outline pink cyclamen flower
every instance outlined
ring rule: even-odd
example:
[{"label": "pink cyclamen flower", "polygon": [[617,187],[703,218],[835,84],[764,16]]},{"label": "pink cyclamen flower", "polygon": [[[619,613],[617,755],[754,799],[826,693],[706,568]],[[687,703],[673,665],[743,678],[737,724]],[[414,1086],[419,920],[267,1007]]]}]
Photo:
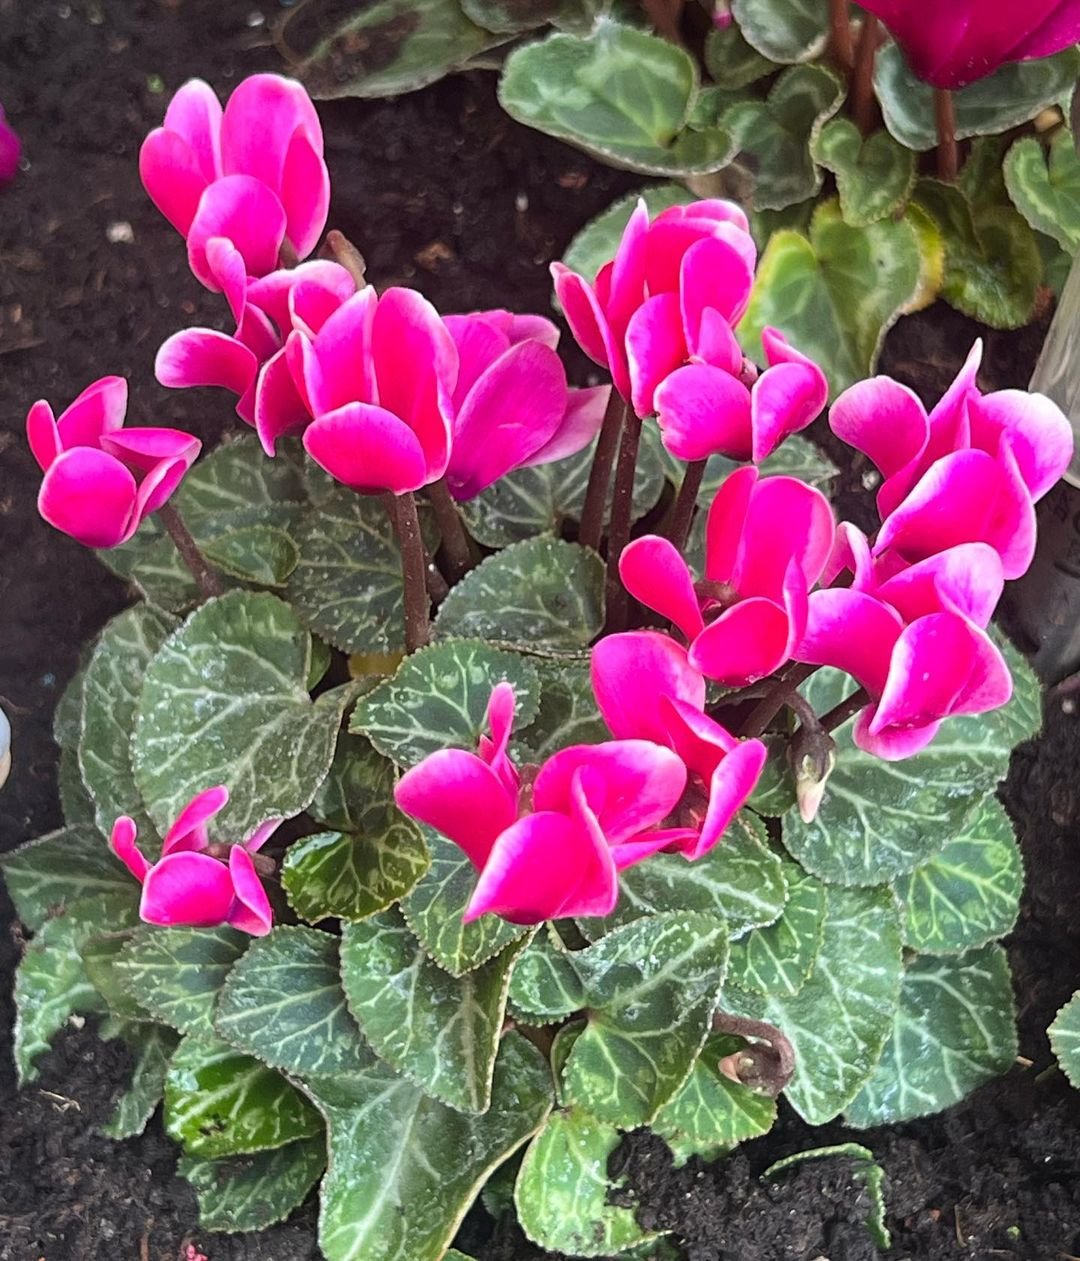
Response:
[{"label": "pink cyclamen flower", "polygon": [[822,492],[790,476],[761,478],[753,466],[738,469],[724,481],[710,508],[706,531],[705,580],[696,583],[682,555],[667,539],[647,535],[632,542],[620,556],[620,576],[629,593],[676,625],[688,641],[691,667],[727,686],[740,687],[771,674],[789,659],[805,628],[807,596],[819,578],[832,551],[835,525],[831,507]]},{"label": "pink cyclamen flower", "polygon": [[1034,503],[1051,488],[1068,466],[1074,445],[1070,423],[1055,403],[1041,395],[1011,389],[983,396],[975,383],[983,344],[976,342],[959,376],[929,416],[915,393],[889,378],[880,376],[854,385],[837,399],[830,413],[830,426],[842,440],[867,454],[884,477],[876,502],[884,522],[874,545],[875,554],[891,550],[910,562],[925,559],[960,543],[985,542],[999,553],[1005,578],[1013,579],[1027,571],[1034,554],[1036,530]]},{"label": "pink cyclamen flower", "polygon": [[212,89],[200,80],[190,80],[172,98],[162,126],[149,134],[140,151],[140,175],[153,202],[187,241],[190,265],[198,278],[211,289],[220,288],[207,258],[207,243],[214,238],[226,237],[241,254],[248,275],[263,276],[277,268],[283,247],[303,259],[314,249],[325,225],[329,203],[329,177],[323,157],[323,137],[317,113],[304,88],[297,82],[271,73],[247,77],[234,90],[224,111]]},{"label": "pink cyclamen flower", "polygon": [[302,427],[312,419],[290,376],[284,343],[294,329],[314,338],[331,314],[356,292],[355,281],[343,267],[331,261],[313,260],[289,269],[279,269],[259,279],[249,279],[239,252],[224,238],[214,238],[207,243],[207,261],[227,298],[237,327],[232,335],[206,328],[186,329],[172,335],[161,345],[154,364],[158,382],[170,388],[217,385],[237,395],[236,413],[255,428],[268,455],[273,455],[277,438]]},{"label": "pink cyclamen flower", "polygon": [[459,501],[471,499],[508,472],[565,458],[582,450],[599,432],[611,387],[569,390],[564,367],[555,350],[560,335],[554,323],[542,317],[514,315],[501,309],[446,317],[445,321],[458,351],[459,371],[452,397],[453,422],[452,449],[445,476],[452,495]]},{"label": "pink cyclamen flower", "polygon": [[369,286],[337,308],[312,336],[302,330],[292,331],[286,345],[287,362],[296,388],[312,421],[304,430],[304,446],[313,459],[337,480],[362,493],[408,493],[439,479],[446,471],[451,455],[454,391],[458,380],[459,358],[454,339],[432,305],[412,289],[390,288],[380,296]]},{"label": "pink cyclamen flower", "polygon": [[38,510],[47,522],[87,546],[109,549],[129,540],[145,518],[163,505],[177,488],[202,447],[198,439],[180,430],[150,427],[123,430],[128,396],[127,381],[114,375],[100,379],[85,389],[57,419],[47,401],[36,401],[27,416],[27,436],[32,453],[45,474],[38,498]]},{"label": "pink cyclamen flower", "polygon": [[1080,0],[1033,0],[1021,6],[1009,0],[950,0],[945,4],[929,6],[922,0],[867,0],[861,7],[880,18],[900,45],[915,75],[941,89],[959,89],[988,75],[1006,63],[1046,57],[1080,41]]},{"label": "pink cyclamen flower", "polygon": [[646,740],[618,740],[599,745],[568,747],[524,777],[510,760],[507,750],[513,720],[514,694],[511,684],[501,683],[493,690],[487,712],[488,736],[481,737],[476,754],[453,748],[433,753],[401,778],[394,794],[402,811],[437,830],[461,847],[480,875],[464,917],[467,923],[491,912],[517,923],[532,923],[563,916],[607,916],[618,898],[618,872],[687,835],[684,830],[657,830],[682,795],[687,773],[675,754]]},{"label": "pink cyclamen flower", "polygon": [[617,739],[636,738],[650,740],[671,749],[683,761],[688,775],[684,792],[674,811],[669,825],[686,830],[682,839],[674,839],[670,847],[691,860],[699,859],[719,842],[731,821],[747,801],[759,779],[768,752],[762,740],[739,740],[704,712],[706,685],[703,675],[691,665],[685,649],[667,636],[647,631],[611,635],[599,641],[592,650],[591,669],[595,699],[606,724]]},{"label": "pink cyclamen flower", "polygon": [[0,106],[0,188],[13,181],[17,173],[22,150],[21,142],[18,136],[8,123],[2,106]]},{"label": "pink cyclamen flower", "polygon": [[136,823],[124,815],[113,826],[109,845],[142,886],[140,917],[147,923],[166,926],[211,927],[226,924],[257,937],[269,933],[272,922],[272,910],[252,858],[281,823],[274,819],[261,824],[244,843],[227,846],[227,862],[213,855],[208,833],[208,822],[224,808],[230,795],[223,785],[201,792],[186,805],[162,841],[162,858],[151,864],[136,846]]},{"label": "pink cyclamen flower", "polygon": [[855,589],[831,589],[811,594],[806,633],[795,654],[796,659],[810,664],[835,666],[849,673],[865,688],[872,702],[856,718],[853,737],[857,746],[886,760],[900,760],[920,751],[932,741],[945,718],[954,715],[984,713],[1008,702],[1013,686],[1004,658],[984,630],[956,609],[925,613],[906,623],[897,609],[883,599]]}]

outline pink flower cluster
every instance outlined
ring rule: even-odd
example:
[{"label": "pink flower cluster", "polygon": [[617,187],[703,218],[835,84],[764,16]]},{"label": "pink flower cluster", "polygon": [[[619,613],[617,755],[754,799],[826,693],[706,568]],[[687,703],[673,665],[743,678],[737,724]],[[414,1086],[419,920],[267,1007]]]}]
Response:
[{"label": "pink flower cluster", "polygon": [[559,262],[552,265],[555,290],[574,335],[587,355],[610,371],[616,389],[640,417],[656,415],[666,449],[677,458],[694,462],[718,454],[737,460],[762,461],[789,435],[810,425],[826,404],[829,389],[821,369],[790,346],[777,330],[765,329],[763,341],[767,367],[761,374],[744,356],[733,330],[749,305],[757,251],[744,212],[731,201],[704,200],[662,211],[651,221],[643,200],[632,213],[614,258],[603,266],[591,283]]}]

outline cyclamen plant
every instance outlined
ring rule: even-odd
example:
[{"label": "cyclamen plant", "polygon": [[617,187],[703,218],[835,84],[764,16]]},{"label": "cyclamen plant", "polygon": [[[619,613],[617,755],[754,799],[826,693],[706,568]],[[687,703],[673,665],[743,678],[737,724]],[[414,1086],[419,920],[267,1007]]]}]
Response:
[{"label": "cyclamen plant", "polygon": [[[993,796],[1013,746],[1039,729],[1037,686],[1022,660],[988,627],[1004,581],[1026,571],[1035,547],[1034,505],[1067,466],[1073,443],[1067,419],[1045,397],[978,389],[979,346],[932,412],[896,381],[874,377],[842,392],[828,414],[832,431],[880,470],[874,535],[837,520],[824,490],[834,471],[801,434],[827,406],[826,374],[778,332],[746,333],[757,255],[745,213],[725,200],[632,213],[614,255],[592,276],[555,263],[554,287],[574,337],[612,383],[569,389],[550,319],[498,310],[443,316],[413,290],[368,286],[359,253],[333,231],[317,259],[330,194],[317,115],[298,84],[262,74],[240,84],[223,111],[204,83],[182,87],[141,153],[147,191],[186,240],[192,271],[229,305],[236,331],[179,330],[157,354],[164,386],[220,385],[253,432],[197,460],[199,442],[175,429],[125,428],[126,385],[115,377],[92,384],[59,416],[39,401],[27,417],[45,520],[101,553],[141,599],[104,628],[56,714],[66,826],[3,859],[7,885],[32,939],[18,970],[15,1056],[21,1081],[71,1012],[93,1013],[137,1051],[134,1081],[109,1128],[118,1138],[140,1131],[160,1102],[209,1229],[256,1230],[288,1214],[321,1179],[320,1245],[330,1261],[440,1261],[478,1193],[496,1213],[512,1202],[529,1238],[569,1255],[671,1256],[668,1246],[609,1200],[606,1162],[626,1130],[651,1126],[679,1159],[719,1157],[772,1125],[781,1091],[808,1122],[870,1126],[941,1110],[1013,1061],[1016,1042],[1004,935],[1016,917],[1022,872],[1009,821]],[[887,1243],[879,1173],[867,1148],[847,1147],[874,1203],[867,1229]]]}]

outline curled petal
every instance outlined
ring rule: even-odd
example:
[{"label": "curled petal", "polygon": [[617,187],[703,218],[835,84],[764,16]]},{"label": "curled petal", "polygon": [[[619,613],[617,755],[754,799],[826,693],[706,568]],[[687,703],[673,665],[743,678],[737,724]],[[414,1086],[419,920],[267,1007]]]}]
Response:
[{"label": "curled petal", "polygon": [[968,407],[972,431],[972,443],[995,455],[1000,441],[1008,444],[1032,500],[1037,501],[1052,487],[1068,468],[1073,453],[1074,441],[1071,424],[1058,405],[1044,395],[1017,390],[1006,390],[970,400]]},{"label": "curled petal", "polygon": [[272,927],[273,915],[266,892],[257,874],[248,849],[240,845],[235,845],[230,849],[228,869],[234,891],[234,902],[227,916],[228,924],[239,931],[258,937],[267,935]]},{"label": "curled petal", "polygon": [[521,467],[532,467],[554,462],[575,454],[584,449],[599,433],[610,397],[612,386],[598,386],[567,390],[567,405],[560,423],[548,441],[523,462]]},{"label": "curled petal", "polygon": [[436,752],[405,773],[395,788],[395,799],[402,812],[434,828],[458,845],[477,869],[483,868],[499,834],[512,825],[517,815],[517,803],[495,771],[478,756],[461,750],[448,749]]},{"label": "curled petal", "polygon": [[685,649],[668,636],[653,632],[642,631],[611,635],[600,640],[591,651],[591,678],[596,701],[605,722],[616,739],[631,738],[651,739],[660,744],[668,744],[667,726],[661,706],[661,697],[683,701],[699,710],[704,707],[706,691],[705,681],[701,673],[690,665]]},{"label": "curled petal", "polygon": [[852,732],[852,738],[857,747],[885,761],[898,761],[919,753],[933,741],[942,725],[941,719],[922,726],[889,727],[877,732],[871,731],[878,707],[871,705],[858,714]]},{"label": "curled petal", "polygon": [[830,427],[841,440],[865,454],[886,479],[892,478],[921,455],[929,436],[929,418],[921,402],[912,390],[884,375],[857,383],[843,392],[832,405],[829,416]]},{"label": "curled petal", "polygon": [[180,461],[186,470],[195,461],[201,448],[200,440],[183,431],[166,428],[150,427],[140,427],[102,436],[101,449],[123,461],[128,467],[139,471],[150,472],[163,462]]},{"label": "curled petal", "polygon": [[184,851],[200,851],[206,849],[209,843],[208,824],[228,803],[229,791],[223,784],[203,791],[194,797],[183,809],[165,836],[162,847],[162,854]]},{"label": "curled petal", "polygon": [[905,568],[882,584],[876,593],[898,610],[906,622],[940,611],[955,611],[982,628],[987,627],[1003,591],[1004,581],[1000,557],[989,544],[972,543],[959,545]]},{"label": "curled petal", "polygon": [[256,356],[236,338],[214,330],[194,328],[180,331],[170,336],[159,348],[155,361],[155,374],[160,384],[169,388],[187,388],[195,386],[215,386],[224,388],[237,395],[242,395],[255,379],[258,368]]},{"label": "curled petal", "polygon": [[221,237],[230,240],[241,256],[248,275],[262,276],[276,269],[281,246],[285,236],[285,212],[277,196],[264,184],[248,175],[232,175],[216,181],[204,191],[187,236],[189,264],[196,277],[209,289],[216,292],[220,287],[207,258],[207,244],[212,238]]},{"label": "curled petal", "polygon": [[259,825],[243,843],[243,847],[249,854],[258,852],[280,827],[283,821],[282,819],[270,819]]},{"label": "curled petal", "polygon": [[693,861],[705,855],[720,841],[735,815],[744,806],[756,787],[767,757],[767,748],[761,740],[751,739],[738,744],[715,769],[710,781],[709,800],[705,819],[696,842],[691,848],[682,851],[689,860]]},{"label": "curled petal", "polygon": [[623,398],[630,398],[630,386],[625,351],[613,335],[606,315],[593,289],[587,281],[559,262],[550,265],[556,296],[576,341],[587,356],[601,366],[609,369],[616,389]]},{"label": "curled petal", "polygon": [[392,412],[371,404],[353,403],[321,416],[306,428],[304,435],[304,446],[313,459],[335,479],[361,493],[376,493],[384,491],[401,494],[416,490],[430,481],[427,460],[417,436],[407,424]]},{"label": "curled petal", "polygon": [[321,142],[317,149],[305,130],[299,126],[291,137],[285,157],[280,186],[280,199],[286,215],[286,235],[299,258],[306,258],[316,246],[326,224],[330,199],[330,182],[328,170],[322,157]]},{"label": "curled petal", "polygon": [[189,467],[185,460],[177,460],[159,461],[142,479],[137,488],[132,520],[130,528],[134,531],[148,516],[159,509],[172,495],[180,485]]},{"label": "curled petal", "polygon": [[128,387],[125,379],[118,376],[107,376],[96,381],[82,391],[61,415],[57,423],[59,438],[64,449],[80,446],[97,446],[103,435],[112,434],[123,427],[128,401]]},{"label": "curled petal", "polygon": [[243,318],[247,294],[247,270],[243,256],[229,239],[222,237],[212,237],[206,243],[205,250],[208,269],[213,277],[215,289],[221,291],[226,298],[235,322],[239,325]]},{"label": "curled petal", "polygon": [[736,377],[721,369],[704,364],[688,364],[673,371],[662,380],[655,392],[655,407],[664,445],[678,460],[695,461],[717,454],[736,460],[749,459],[752,448],[751,394]]},{"label": "curled petal", "polygon": [[165,926],[210,927],[226,923],[233,909],[234,888],[229,868],[207,854],[187,851],[173,853],[164,857],[151,868],[144,882],[139,914],[145,922]]},{"label": "curled petal", "polygon": [[661,293],[648,298],[634,313],[629,322],[626,335],[626,349],[631,387],[631,400],[638,417],[650,416],[656,409],[654,397],[660,384],[685,361],[688,352],[682,329],[678,295],[674,293]]},{"label": "curled petal", "polygon": [[874,565],[869,542],[864,532],[850,522],[842,522],[837,525],[834,545],[820,576],[821,584],[826,587],[833,585],[841,573],[846,571],[852,574],[851,586],[857,590],[872,590],[876,585]]},{"label": "curled petal", "polygon": [[706,627],[690,646],[689,659],[692,666],[724,686],[741,687],[765,677],[787,661],[791,636],[791,623],[787,610],[772,600],[760,597],[753,597],[741,601],[726,610]]},{"label": "curled petal", "polygon": [[774,330],[766,329],[763,338],[770,367],[758,377],[751,392],[753,443],[753,460],[761,462],[778,447],[785,438],[805,428],[821,413],[828,399],[828,385],[824,374],[818,366],[789,347]]},{"label": "curled petal", "polygon": [[739,743],[724,727],[699,709],[679,700],[665,697],[660,704],[668,732],[668,743],[691,771],[705,781],[709,780],[716,768]]},{"label": "curled petal", "polygon": [[656,536],[645,536],[630,543],[622,552],[619,562],[620,577],[629,594],[679,627],[689,641],[705,627],[690,570],[679,552],[669,540]]},{"label": "curled petal", "polygon": [[61,454],[46,471],[38,497],[39,512],[48,523],[87,546],[103,548],[114,547],[130,538],[137,523],[133,518],[137,486],[132,473],[116,458],[95,448],[76,447]]},{"label": "curled petal", "polygon": [[312,417],[296,387],[284,349],[271,357],[263,366],[256,381],[254,404],[254,421],[257,435],[266,454],[272,457],[275,453],[276,441],[284,435],[303,429]]},{"label": "curled petal", "polygon": [[142,883],[150,869],[151,865],[138,848],[136,844],[137,831],[135,821],[127,816],[122,816],[114,823],[110,837],[110,847],[135,878]]}]

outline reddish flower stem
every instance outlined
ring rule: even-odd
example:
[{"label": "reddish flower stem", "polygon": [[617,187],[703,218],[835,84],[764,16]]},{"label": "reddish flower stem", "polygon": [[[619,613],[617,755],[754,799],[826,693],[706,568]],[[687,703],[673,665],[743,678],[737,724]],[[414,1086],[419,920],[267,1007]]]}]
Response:
[{"label": "reddish flower stem", "polygon": [[603,533],[604,518],[612,470],[619,442],[626,405],[613,386],[592,462],[579,529],[578,542],[598,552]]},{"label": "reddish flower stem", "polygon": [[877,120],[877,111],[873,80],[880,30],[879,20],[868,12],[863,19],[855,56],[855,61],[851,84],[852,108],[854,120],[862,135],[867,136],[873,131]]},{"label": "reddish flower stem", "polygon": [[666,533],[670,542],[681,552],[684,548],[692,525],[698,496],[706,468],[707,460],[697,460],[687,464],[679,491],[672,509],[671,519]]},{"label": "reddish flower stem", "polygon": [[366,287],[366,263],[362,255],[355,245],[337,229],[331,229],[327,234],[325,242],[325,250],[333,260],[348,271],[355,282],[358,291]]},{"label": "reddish flower stem", "polygon": [[773,685],[749,716],[739,734],[743,737],[757,737],[763,734],[774,717],[788,702],[794,690],[820,667],[801,663],[791,663],[775,681]]},{"label": "reddish flower stem", "polygon": [[428,486],[428,495],[434,511],[441,537],[448,580],[451,585],[459,581],[475,564],[474,553],[457,507],[444,477]]},{"label": "reddish flower stem", "polygon": [[854,63],[853,41],[851,31],[849,1],[845,0],[829,0],[829,51],[833,59],[845,73],[850,73]]},{"label": "reddish flower stem", "polygon": [[428,564],[414,497],[411,492],[400,495],[387,494],[381,497],[397,538],[400,551],[404,593],[405,643],[406,651],[410,653],[426,645],[430,637],[430,604],[427,589],[427,576]]},{"label": "reddish flower stem", "polygon": [[830,732],[841,726],[870,703],[870,697],[865,688],[860,688],[819,718],[819,725],[824,731]]},{"label": "reddish flower stem", "polygon": [[172,503],[166,503],[156,510],[158,517],[169,535],[185,565],[189,569],[204,599],[208,599],[224,594],[225,588],[218,573],[212,568],[183,520],[177,508]]},{"label": "reddish flower stem", "polygon": [[607,633],[616,633],[625,629],[628,615],[629,598],[619,576],[619,562],[622,552],[630,540],[632,521],[634,479],[640,442],[642,422],[632,409],[627,408],[616,468],[607,551]]},{"label": "reddish flower stem", "polygon": [[955,106],[952,92],[948,89],[934,88],[935,117],[938,137],[937,158],[938,175],[943,181],[954,182],[959,172],[959,154],[956,136],[956,125]]},{"label": "reddish flower stem", "polygon": [[643,6],[649,19],[662,37],[676,44],[681,44],[681,22],[684,0],[643,0]]}]

